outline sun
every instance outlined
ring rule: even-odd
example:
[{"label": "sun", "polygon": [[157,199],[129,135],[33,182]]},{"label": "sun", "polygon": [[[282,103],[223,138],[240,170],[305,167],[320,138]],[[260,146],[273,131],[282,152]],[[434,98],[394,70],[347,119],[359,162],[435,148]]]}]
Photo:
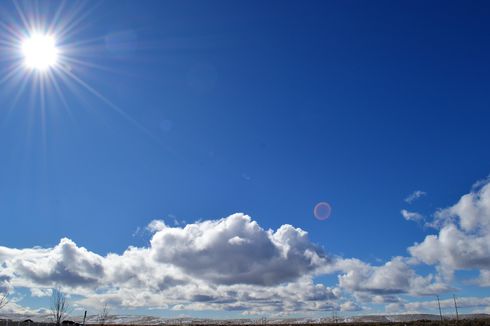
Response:
[{"label": "sun", "polygon": [[25,66],[30,69],[40,71],[45,71],[55,66],[58,61],[59,51],[56,45],[56,38],[52,35],[38,33],[34,33],[24,40],[22,42],[22,51]]},{"label": "sun", "polygon": [[[7,20],[0,18],[0,90],[8,89],[13,95],[10,100],[8,111],[16,107],[24,107],[17,104],[25,98],[21,95],[27,94],[29,105],[41,108],[35,111],[40,113],[43,117],[39,120],[43,130],[43,138],[47,134],[44,130],[47,119],[46,113],[48,108],[63,107],[69,113],[75,105],[71,105],[72,95],[79,97],[89,95],[96,97],[112,110],[143,132],[153,137],[148,130],[88,82],[87,77],[94,81],[94,74],[111,71],[106,64],[99,64],[100,57],[104,57],[106,48],[101,46],[101,41],[104,37],[96,34],[93,38],[85,38],[87,18],[96,6],[83,4],[89,2],[67,1],[56,5],[50,2],[36,1],[34,9],[31,2],[17,1],[12,1],[16,11],[6,16]],[[117,54],[119,48],[113,49]],[[0,11],[4,9],[0,4]]]}]

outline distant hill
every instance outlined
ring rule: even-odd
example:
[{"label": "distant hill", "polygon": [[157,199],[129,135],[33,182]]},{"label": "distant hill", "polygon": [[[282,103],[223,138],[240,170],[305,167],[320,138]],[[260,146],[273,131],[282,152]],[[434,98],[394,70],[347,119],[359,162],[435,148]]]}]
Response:
[{"label": "distant hill", "polygon": [[[119,325],[183,325],[187,324],[200,325],[240,325],[283,324],[324,324],[336,322],[341,323],[392,323],[396,322],[400,323],[405,322],[424,321],[440,321],[439,315],[429,314],[399,314],[397,315],[368,315],[344,317],[339,317],[334,320],[331,318],[281,318],[255,319],[250,318],[236,319],[210,319],[186,317],[178,318],[165,318],[152,316],[132,315],[109,315],[106,324]],[[22,321],[27,319],[31,319],[35,322],[51,322],[51,317],[47,314],[41,314],[37,315],[29,314],[0,314],[0,320]],[[488,325],[490,325],[490,314],[461,314],[459,319],[474,320],[488,320]],[[86,322],[88,324],[97,324],[97,315],[88,315]],[[82,323],[82,316],[73,316],[68,319]],[[445,316],[444,320],[454,320],[453,316]],[[5,323],[0,323],[1,326]]]}]

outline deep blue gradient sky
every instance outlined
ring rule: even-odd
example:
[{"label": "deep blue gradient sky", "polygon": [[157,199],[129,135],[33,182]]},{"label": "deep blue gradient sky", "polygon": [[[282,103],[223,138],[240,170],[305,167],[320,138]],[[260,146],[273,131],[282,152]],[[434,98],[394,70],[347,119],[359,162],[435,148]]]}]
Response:
[{"label": "deep blue gradient sky", "polygon": [[[107,1],[86,4],[81,11],[87,14],[62,43],[73,47],[73,53],[83,64],[70,64],[71,71],[130,118],[119,113],[107,103],[72,80],[57,78],[66,106],[55,91],[48,92],[44,109],[29,80],[24,91],[15,83],[2,83],[0,90],[0,193],[1,245],[13,248],[54,247],[63,236],[101,255],[111,252],[121,253],[130,245],[147,246],[150,235],[143,230],[151,220],[162,219],[172,226],[175,220],[188,222],[222,218],[238,211],[249,215],[266,229],[288,224],[307,230],[311,241],[324,247],[325,252],[375,263],[406,255],[408,247],[436,231],[404,220],[399,211],[404,208],[424,214],[429,220],[437,209],[453,205],[474,183],[490,173],[490,108],[490,3],[483,1],[460,2],[432,1],[308,1]],[[332,204],[332,216],[327,221],[316,221],[311,210],[321,200]],[[18,19],[14,3],[1,2],[0,17],[9,24]],[[428,194],[409,205],[403,200],[416,189]],[[39,2],[40,13],[54,11],[59,2]],[[11,62],[2,59],[0,68],[7,70]],[[35,7],[34,3],[20,3],[25,10]],[[66,2],[67,12],[79,5]]]}]

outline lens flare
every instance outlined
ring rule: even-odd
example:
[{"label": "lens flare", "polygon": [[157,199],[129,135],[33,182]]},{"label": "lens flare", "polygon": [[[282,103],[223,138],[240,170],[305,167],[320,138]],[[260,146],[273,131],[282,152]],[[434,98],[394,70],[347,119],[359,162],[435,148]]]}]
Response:
[{"label": "lens flare", "polygon": [[326,202],[319,202],[314,208],[313,212],[316,219],[320,220],[322,221],[327,219],[330,217],[332,209],[330,204]]}]

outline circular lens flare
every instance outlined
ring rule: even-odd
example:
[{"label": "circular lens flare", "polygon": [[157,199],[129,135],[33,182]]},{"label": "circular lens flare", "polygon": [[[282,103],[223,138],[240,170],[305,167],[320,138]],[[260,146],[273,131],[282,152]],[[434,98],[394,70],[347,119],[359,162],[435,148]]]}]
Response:
[{"label": "circular lens flare", "polygon": [[326,202],[319,202],[315,207],[313,212],[315,217],[317,219],[322,221],[327,219],[330,217],[332,208],[330,204]]},{"label": "circular lens flare", "polygon": [[56,46],[56,41],[53,36],[37,33],[22,41],[22,51],[24,58],[24,63],[26,67],[40,71],[44,71],[56,65],[58,58],[58,49]]}]

